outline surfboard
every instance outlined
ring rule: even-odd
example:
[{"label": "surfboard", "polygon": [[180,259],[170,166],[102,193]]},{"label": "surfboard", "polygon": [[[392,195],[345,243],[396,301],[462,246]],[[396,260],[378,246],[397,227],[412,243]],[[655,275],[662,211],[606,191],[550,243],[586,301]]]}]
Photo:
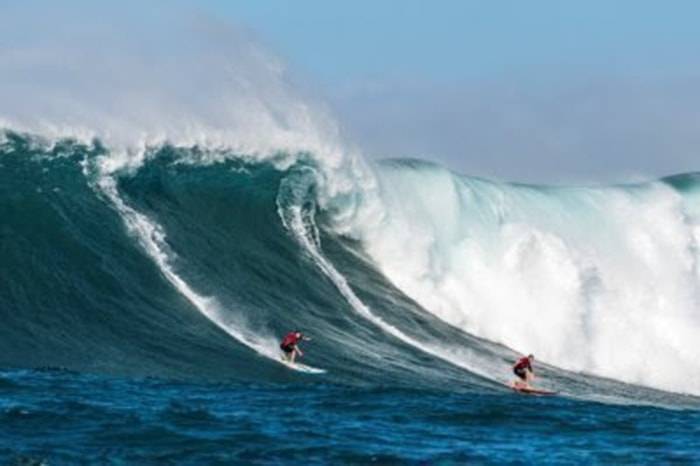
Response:
[{"label": "surfboard", "polygon": [[538,389],[520,388],[511,387],[514,391],[525,394],[534,395],[540,395],[545,396],[556,395],[559,393],[554,391],[542,390]]},{"label": "surfboard", "polygon": [[534,395],[549,396],[558,394],[558,392],[551,391],[533,388],[518,387],[511,384],[507,384],[511,389],[515,391],[523,394]]},{"label": "surfboard", "polygon": [[296,363],[291,363],[286,360],[281,356],[280,362],[291,369],[301,372],[311,374],[321,374],[326,373],[326,370],[303,364],[295,362]]}]

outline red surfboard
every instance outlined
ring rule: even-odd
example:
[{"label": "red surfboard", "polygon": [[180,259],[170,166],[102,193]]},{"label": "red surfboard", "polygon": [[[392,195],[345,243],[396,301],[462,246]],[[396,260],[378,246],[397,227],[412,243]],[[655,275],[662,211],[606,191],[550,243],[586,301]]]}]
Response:
[{"label": "red surfboard", "polygon": [[558,393],[556,392],[536,389],[520,388],[514,388],[515,391],[526,394],[537,395],[555,395]]},{"label": "red surfboard", "polygon": [[520,393],[532,395],[539,395],[546,396],[551,395],[555,395],[558,393],[552,391],[537,389],[533,388],[519,387],[509,384],[509,387],[515,391]]}]

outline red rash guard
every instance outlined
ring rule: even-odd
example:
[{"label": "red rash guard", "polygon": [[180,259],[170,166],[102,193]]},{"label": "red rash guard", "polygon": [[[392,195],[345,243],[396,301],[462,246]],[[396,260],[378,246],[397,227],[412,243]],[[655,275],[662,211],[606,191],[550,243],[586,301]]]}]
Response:
[{"label": "red rash guard", "polygon": [[515,370],[519,370],[526,369],[532,371],[532,367],[530,361],[528,357],[524,357],[520,359],[519,359],[514,367]]},{"label": "red rash guard", "polygon": [[296,336],[296,332],[289,332],[284,338],[281,343],[281,346],[288,347],[297,344],[301,338]]}]

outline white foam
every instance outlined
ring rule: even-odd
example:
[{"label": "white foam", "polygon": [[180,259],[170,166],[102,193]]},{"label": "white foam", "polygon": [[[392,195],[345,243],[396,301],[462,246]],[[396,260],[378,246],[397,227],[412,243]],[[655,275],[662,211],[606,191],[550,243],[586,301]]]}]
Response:
[{"label": "white foam", "polygon": [[399,288],[441,319],[463,330],[523,352],[534,352],[539,359],[560,367],[672,391],[700,394],[700,283],[698,272],[698,220],[687,217],[686,199],[662,183],[627,188],[569,189],[537,189],[458,178],[439,168],[394,168],[385,166],[378,171],[379,187],[366,201],[374,216],[344,217],[342,231],[360,239],[382,272]]}]

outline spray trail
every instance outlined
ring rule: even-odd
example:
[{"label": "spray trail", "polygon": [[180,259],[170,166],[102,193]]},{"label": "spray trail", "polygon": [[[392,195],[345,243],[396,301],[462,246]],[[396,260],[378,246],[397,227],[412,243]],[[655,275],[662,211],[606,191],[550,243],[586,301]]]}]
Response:
[{"label": "spray trail", "polygon": [[502,372],[502,368],[495,364],[494,358],[467,348],[422,343],[375,314],[357,296],[345,278],[322,253],[319,248],[320,241],[317,227],[315,223],[313,208],[304,208],[303,193],[307,193],[304,182],[314,178],[315,170],[310,170],[301,174],[293,173],[283,180],[277,200],[278,206],[278,213],[286,229],[291,232],[298,243],[302,246],[325,276],[328,277],[350,306],[362,317],[396,339],[411,347],[489,380],[503,381],[493,375]]},{"label": "spray trail", "polygon": [[104,176],[98,182],[99,190],[108,197],[122,217],[127,228],[135,237],[146,253],[151,257],[168,281],[202,314],[237,341],[253,350],[257,353],[273,360],[279,361],[279,353],[276,348],[276,341],[271,337],[263,337],[247,328],[242,320],[224,312],[220,304],[213,298],[200,295],[183,279],[173,269],[165,240],[166,236],[161,226],[152,221],[143,214],[128,206],[119,195],[114,177]]}]

